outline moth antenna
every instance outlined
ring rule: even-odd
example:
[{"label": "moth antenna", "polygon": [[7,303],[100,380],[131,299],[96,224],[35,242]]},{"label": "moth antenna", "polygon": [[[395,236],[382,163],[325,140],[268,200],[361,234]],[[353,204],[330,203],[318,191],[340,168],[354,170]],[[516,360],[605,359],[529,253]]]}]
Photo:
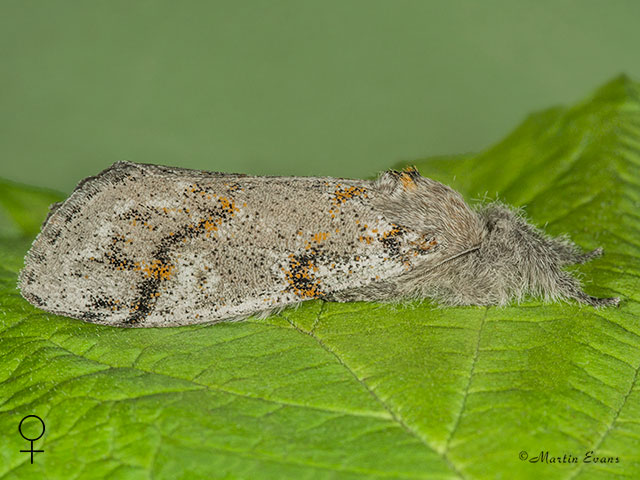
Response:
[{"label": "moth antenna", "polygon": [[460,257],[464,256],[476,251],[480,250],[481,246],[477,245],[456,254],[445,259],[428,269],[423,272],[426,273],[431,271],[434,270],[442,265]]}]

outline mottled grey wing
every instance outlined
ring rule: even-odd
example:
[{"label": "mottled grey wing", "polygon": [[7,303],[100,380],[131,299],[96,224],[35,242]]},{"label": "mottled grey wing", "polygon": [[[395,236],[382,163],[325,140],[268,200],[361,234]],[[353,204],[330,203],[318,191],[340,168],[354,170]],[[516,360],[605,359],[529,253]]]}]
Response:
[{"label": "mottled grey wing", "polygon": [[122,326],[168,326],[241,318],[261,311],[277,309],[311,298],[330,298],[338,292],[381,285],[409,271],[438,250],[435,233],[425,234],[390,220],[380,208],[385,196],[372,182],[327,178],[251,177],[119,162],[95,177],[84,180],[69,198],[52,212],[26,258],[20,278],[21,292],[29,301],[45,310],[94,322]]}]

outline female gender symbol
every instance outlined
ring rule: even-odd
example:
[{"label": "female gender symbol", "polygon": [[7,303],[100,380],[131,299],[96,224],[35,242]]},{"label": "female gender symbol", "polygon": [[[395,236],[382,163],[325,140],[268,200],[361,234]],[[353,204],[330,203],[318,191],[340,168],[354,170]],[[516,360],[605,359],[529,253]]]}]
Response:
[{"label": "female gender symbol", "polygon": [[[41,438],[45,431],[45,425],[42,419],[35,415],[26,415],[21,421],[18,428],[21,436],[26,440],[31,442],[30,450],[19,450],[24,453],[31,452],[31,464],[33,464],[33,453],[38,452],[44,452],[44,450],[33,450],[33,442]],[[25,436],[21,430],[23,422],[30,417],[36,418],[41,422],[42,426],[42,430],[41,434],[37,437],[32,439]]]}]

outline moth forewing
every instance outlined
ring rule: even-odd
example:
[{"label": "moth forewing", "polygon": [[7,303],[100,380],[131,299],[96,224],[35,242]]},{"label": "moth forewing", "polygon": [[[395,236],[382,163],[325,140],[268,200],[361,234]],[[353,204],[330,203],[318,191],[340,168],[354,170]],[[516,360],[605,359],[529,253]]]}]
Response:
[{"label": "moth forewing", "polygon": [[334,293],[387,281],[412,268],[418,261],[438,250],[436,237],[425,238],[389,220],[371,201],[378,195],[372,182],[331,178],[251,177],[119,162],[97,176],[83,181],[70,197],[48,219],[27,257],[20,284],[24,297],[45,310],[98,323],[123,326],[150,326],[179,325],[243,317],[265,310],[276,309],[308,299],[325,298]]},{"label": "moth forewing", "polygon": [[413,169],[386,172],[374,181],[310,177],[254,177],[121,162],[93,177],[83,180],[67,200],[53,208],[26,257],[19,283],[24,298],[44,310],[93,322],[117,326],[171,326],[236,319],[313,299],[345,301],[362,300],[393,300],[430,297],[448,304],[504,304],[529,292],[554,298],[572,298],[595,305],[610,304],[616,299],[595,299],[583,293],[577,281],[561,270],[560,266],[587,258],[573,244],[548,238],[504,205],[475,210],[469,207],[458,193],[443,184],[421,176]]}]

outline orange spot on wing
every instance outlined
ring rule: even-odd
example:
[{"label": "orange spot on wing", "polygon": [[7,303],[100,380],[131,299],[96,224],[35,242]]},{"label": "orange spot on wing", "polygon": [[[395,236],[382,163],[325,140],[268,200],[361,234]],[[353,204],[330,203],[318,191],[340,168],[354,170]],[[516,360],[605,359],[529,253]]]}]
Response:
[{"label": "orange spot on wing", "polygon": [[318,232],[312,236],[312,240],[317,243],[320,243],[324,241],[328,238],[329,234],[328,232]]},{"label": "orange spot on wing", "polygon": [[338,207],[345,203],[345,202],[358,196],[362,196],[366,197],[366,189],[363,187],[359,187],[353,186],[349,187],[341,188],[341,184],[337,184],[334,191],[334,195],[332,200],[334,205]]},{"label": "orange spot on wing", "polygon": [[165,263],[155,258],[150,264],[146,264],[142,270],[147,278],[153,278],[161,280],[168,280],[172,278],[173,272],[175,267],[171,264]]},{"label": "orange spot on wing", "polygon": [[409,174],[410,173],[402,173],[400,177],[400,180],[403,186],[404,190],[409,191],[413,191],[417,189],[417,186],[414,180]]},{"label": "orange spot on wing", "polygon": [[233,216],[235,212],[239,211],[234,202],[233,199],[232,199],[225,197],[219,197],[219,199],[218,200],[222,208],[225,212],[229,213]]}]

